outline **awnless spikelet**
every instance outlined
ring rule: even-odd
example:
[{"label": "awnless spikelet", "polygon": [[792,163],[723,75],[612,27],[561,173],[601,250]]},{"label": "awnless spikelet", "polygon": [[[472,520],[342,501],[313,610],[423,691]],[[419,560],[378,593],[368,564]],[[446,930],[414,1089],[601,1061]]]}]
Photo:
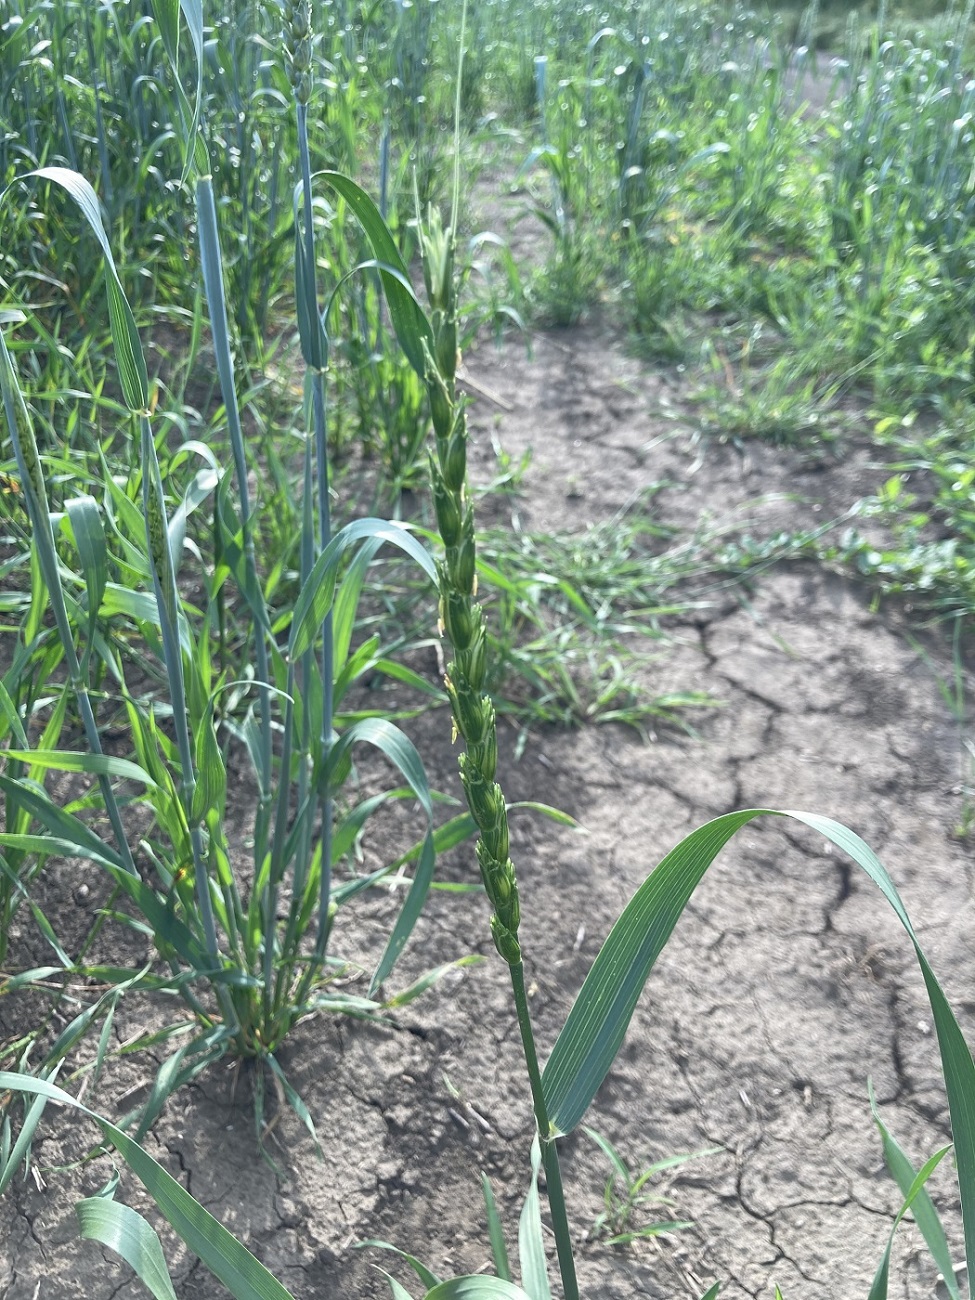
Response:
[{"label": "awnless spikelet", "polygon": [[310,0],[282,0],[282,10],[287,73],[294,92],[296,102],[303,105],[308,103],[311,89],[312,33]]},{"label": "awnless spikelet", "polygon": [[433,354],[428,359],[427,381],[437,450],[430,460],[432,486],[439,530],[444,543],[444,560],[438,565],[441,626],[453,653],[445,678],[455,727],[467,746],[460,760],[460,773],[471,814],[481,835],[475,848],[483,882],[493,910],[491,929],[497,950],[510,967],[522,962],[518,934],[520,911],[517,880],[509,852],[508,818],[503,792],[495,779],[497,760],[497,726],[494,706],[484,687],[486,660],[484,616],[476,597],[474,516],[467,495],[467,423],[465,407],[456,395],[457,341],[453,265],[453,232],[444,230],[438,214],[431,212],[423,232],[424,272],[433,328]]},{"label": "awnless spikelet", "polygon": [[436,446],[430,458],[432,489],[439,530],[444,544],[444,559],[437,564],[440,624],[452,654],[444,677],[456,731],[466,743],[458,765],[469,808],[480,833],[475,852],[483,884],[492,909],[491,930],[496,949],[508,966],[528,1073],[563,1284],[565,1300],[578,1300],[579,1294],[555,1135],[549,1121],[529,1009],[519,934],[520,910],[518,883],[511,858],[506,801],[497,777],[497,728],[494,704],[484,689],[486,670],[486,631],[482,606],[477,602],[476,555],[473,511],[467,492],[467,418],[463,402],[458,400],[456,382],[458,359],[454,264],[455,228],[445,230],[438,213],[431,210],[421,228],[424,277],[429,304],[432,344],[426,343],[426,379]]}]

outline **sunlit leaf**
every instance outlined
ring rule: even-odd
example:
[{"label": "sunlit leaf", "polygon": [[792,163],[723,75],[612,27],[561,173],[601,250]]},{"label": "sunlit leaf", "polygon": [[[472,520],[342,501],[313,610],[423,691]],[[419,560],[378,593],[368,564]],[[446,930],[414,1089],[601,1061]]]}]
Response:
[{"label": "sunlit leaf", "polygon": [[98,1241],[111,1249],[127,1262],[156,1300],[177,1300],[158,1236],[146,1220],[134,1210],[125,1205],[103,1197],[93,1197],[80,1201],[76,1206],[82,1238]]}]

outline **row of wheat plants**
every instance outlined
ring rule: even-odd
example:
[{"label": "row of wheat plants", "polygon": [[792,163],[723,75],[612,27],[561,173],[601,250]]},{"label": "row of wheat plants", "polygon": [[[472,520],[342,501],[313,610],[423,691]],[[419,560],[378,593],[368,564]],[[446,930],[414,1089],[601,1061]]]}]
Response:
[{"label": "row of wheat plants", "polygon": [[[200,278],[191,331],[207,336],[219,400],[205,440],[187,433],[188,417],[151,376],[106,206],[82,172],[61,162],[27,167],[5,189],[1,211],[15,231],[51,214],[69,244],[96,249],[105,277],[95,277],[113,365],[98,416],[117,412],[115,438],[88,440],[83,471],[60,476],[64,402],[55,402],[42,436],[23,394],[25,362],[32,387],[30,336],[49,303],[6,310],[0,367],[11,468],[29,528],[11,562],[25,583],[11,604],[15,627],[3,683],[4,811],[0,864],[4,957],[16,916],[31,916],[48,948],[48,960],[6,980],[8,992],[57,985],[78,1011],[63,1034],[31,1033],[4,1048],[7,1058],[54,1071],[100,1021],[99,1067],[117,1001],[140,991],[172,995],[183,1012],[143,1036],[169,1048],[138,1127],[144,1133],[172,1089],[226,1053],[259,1058],[312,1128],[311,1119],[281,1071],[276,1052],[294,1024],[323,1007],[372,1015],[431,883],[437,846],[467,834],[467,818],[454,819],[434,835],[432,796],[419,754],[386,717],[342,713],[359,675],[389,672],[429,693],[430,685],[386,659],[378,635],[362,641],[353,634],[370,561],[384,543],[397,547],[433,579],[432,559],[407,528],[366,516],[336,529],[331,520],[330,443],[325,382],[339,280],[321,283],[323,222],[313,193],[308,106],[318,59],[309,3],[285,6],[283,59],[253,70],[257,82],[287,87],[292,123],[275,110],[273,132],[294,142],[295,177],[262,171],[222,178],[243,185],[237,204],[220,191],[217,160],[226,158],[227,119],[212,106],[224,88],[239,126],[247,117],[234,88],[254,81],[238,64],[265,44],[225,27],[205,28],[200,3],[158,4],[129,44],[110,53],[134,63],[149,55],[168,119],[165,180],[154,220],[168,221],[167,256],[197,267]],[[253,412],[243,410],[241,302],[254,303],[245,276],[260,270],[265,243],[249,227],[261,217],[277,240],[275,198],[285,211],[304,394],[288,430],[298,454],[277,453],[282,473],[298,481],[287,549],[277,557],[265,545],[279,535],[282,497],[254,490]],[[332,870],[349,853],[368,819],[390,799],[417,799],[426,824],[407,857],[416,865],[366,989],[358,994],[330,989],[330,976],[343,965],[332,938],[342,905],[404,864],[340,882]],[[104,878],[102,915],[77,950],[70,952],[31,894],[31,882],[53,857],[83,861]],[[401,787],[367,798],[344,796],[354,748],[376,746],[401,774]],[[331,173],[328,228],[334,246],[341,207],[361,215],[364,194],[350,177]],[[104,924],[123,926],[150,943],[151,955],[128,964],[109,960]],[[385,269],[387,232],[375,212],[373,257],[347,274],[398,283]],[[252,792],[252,821],[228,797],[228,765],[244,763]],[[247,184],[259,182],[268,202],[248,211],[242,230],[231,223],[248,209]],[[107,89],[92,77],[106,146]],[[91,17],[80,7],[56,15],[91,29]],[[68,774],[69,800],[51,790],[56,773]],[[430,981],[430,975],[396,996],[406,1001]],[[204,76],[213,60],[220,65],[216,90]],[[108,50],[92,49],[93,66],[109,65]],[[105,726],[125,739],[106,752]],[[94,1002],[81,991],[94,982],[104,991]],[[239,240],[249,252],[228,266]]]},{"label": "row of wheat plants", "polygon": [[[851,21],[840,51],[821,56],[803,42],[816,24],[812,13],[794,45],[774,22],[745,10],[670,1],[653,9],[620,5],[595,16],[583,6],[561,7],[526,21],[539,29],[530,53],[545,60],[547,93],[534,93],[540,143],[528,142],[525,153],[532,208],[552,233],[552,258],[529,291],[540,318],[564,324],[592,311],[599,294],[617,295],[619,310],[649,347],[670,355],[688,347],[694,313],[718,310],[744,325],[756,322],[790,347],[794,379],[815,375],[875,389],[885,400],[927,402],[970,393],[973,343],[966,326],[971,279],[971,82],[962,54],[972,6],[955,2],[932,40],[888,37],[884,6],[868,30]],[[518,50],[497,53],[509,61],[511,86],[518,86]],[[807,104],[811,84],[818,104]]]}]

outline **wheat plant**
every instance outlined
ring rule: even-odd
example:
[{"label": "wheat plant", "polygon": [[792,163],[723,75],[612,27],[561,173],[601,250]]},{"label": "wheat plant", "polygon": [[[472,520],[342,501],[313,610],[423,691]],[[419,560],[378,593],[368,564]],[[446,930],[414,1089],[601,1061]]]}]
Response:
[{"label": "wheat plant", "polygon": [[[113,344],[126,408],[138,446],[137,469],[125,484],[107,477],[100,501],[87,494],[66,503],[71,550],[60,549],[33,426],[6,342],[0,339],[0,384],[40,569],[66,660],[68,681],[40,744],[32,743],[13,708],[5,716],[15,735],[3,784],[8,813],[0,848],[6,855],[0,899],[7,912],[24,897],[27,875],[54,856],[79,858],[103,870],[129,903],[115,919],[150,938],[169,970],[168,977],[72,958],[46,930],[56,962],[35,977],[98,978],[116,989],[170,990],[182,1000],[189,1019],[171,1023],[163,1034],[177,1045],[162,1067],[137,1131],[144,1132],[171,1091],[225,1053],[262,1060],[312,1130],[309,1114],[284,1077],[276,1053],[296,1022],[325,1007],[366,1016],[381,1011],[380,992],[416,921],[432,879],[437,847],[465,829],[456,819],[434,835],[432,797],[420,756],[406,736],[385,718],[363,717],[337,732],[334,704],[378,658],[353,650],[353,626],[369,562],[383,544],[393,544],[435,579],[433,560],[407,527],[372,518],[358,519],[333,534],[330,518],[325,388],[329,343],[318,302],[308,147],[296,196],[295,276],[300,341],[307,368],[311,428],[304,441],[298,598],[282,622],[265,593],[256,555],[247,450],[238,403],[202,85],[203,23],[200,0],[185,0],[156,8],[181,107],[185,179],[193,178],[203,280],[232,453],[233,473],[224,471],[210,452],[178,510],[170,507],[171,482],[163,482],[146,360],[93,188],[79,173],[60,167],[39,168],[25,180],[64,191],[94,234],[104,259]],[[417,868],[364,996],[329,990],[332,929],[339,906],[387,876],[392,867],[336,885],[332,864],[349,853],[365,821],[390,798],[415,797],[425,816],[426,830],[412,854]],[[251,869],[241,871],[241,846],[227,813],[227,748],[232,741],[249,757],[257,792]],[[185,595],[182,572],[189,515],[206,500],[212,508],[216,557],[202,614]],[[404,788],[335,810],[356,745],[376,747],[401,773]],[[123,620],[162,666],[165,707],[141,702],[126,688],[126,667],[109,634]],[[310,7],[286,6],[284,36],[301,141],[306,141],[310,69]],[[104,754],[91,679],[96,668],[117,680],[135,761]],[[42,782],[56,770],[96,779],[112,840],[104,840],[84,818],[58,805]],[[232,676],[213,660],[212,648],[228,589],[249,621],[251,654]],[[79,709],[87,750],[56,748],[68,700]],[[118,782],[134,782],[153,827],[135,837]],[[197,72],[196,87],[187,92],[179,76],[181,23],[190,37]],[[63,1059],[69,1045],[60,1040],[42,1063],[47,1070]],[[426,976],[397,997],[407,1001],[430,982]],[[348,181],[347,202],[362,193]]]}]

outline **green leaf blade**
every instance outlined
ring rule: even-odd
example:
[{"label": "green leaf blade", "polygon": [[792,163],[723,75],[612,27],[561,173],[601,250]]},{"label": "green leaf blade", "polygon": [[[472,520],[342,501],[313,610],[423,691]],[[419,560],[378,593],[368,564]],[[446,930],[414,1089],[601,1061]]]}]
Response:
[{"label": "green leaf blade", "polygon": [[650,970],[669,938],[685,906],[709,865],[736,831],[759,813],[751,811],[727,815],[697,830],[667,855],[629,903],[600,951],[561,1032],[543,1072],[543,1086],[552,1132],[567,1133],[579,1123],[615,1058]]},{"label": "green leaf blade", "polygon": [[519,1258],[524,1289],[533,1300],[551,1300],[544,1241],[538,1180],[541,1164],[540,1142],[537,1133],[532,1143],[531,1162],[531,1181],[519,1221],[518,1242]]},{"label": "green leaf blade", "polygon": [[23,179],[34,177],[55,183],[73,199],[96,238],[102,250],[108,272],[106,279],[111,330],[123,393],[130,411],[137,413],[145,412],[149,405],[149,385],[147,369],[134,317],[123,290],[109,240],[102,221],[99,200],[92,186],[84,176],[68,167],[46,166],[28,173]]},{"label": "green leaf blade", "polygon": [[86,1239],[97,1241],[111,1249],[129,1264],[144,1285],[157,1300],[176,1300],[176,1295],[158,1236],[145,1219],[133,1209],[103,1197],[93,1197],[80,1201],[76,1206],[81,1236]]},{"label": "green leaf blade", "polygon": [[[955,1276],[953,1263],[941,1220],[928,1192],[922,1187],[914,1198],[913,1209],[914,1220],[943,1279],[951,1300],[961,1300]],[[903,1197],[909,1196],[918,1176],[912,1162],[888,1129],[880,1114],[871,1081],[868,1081],[868,1093],[872,1115],[881,1137],[885,1162]]]},{"label": "green leaf blade", "polygon": [[975,1062],[946,997],[920,945],[898,891],[877,856],[861,838],[841,824],[817,814],[753,809],[725,815],[696,830],[668,854],[630,901],[596,959],[559,1036],[543,1073],[543,1089],[553,1134],[568,1132],[578,1124],[612,1064],[647,976],[697,884],[720,851],[737,830],[760,815],[789,817],[820,833],[853,859],[883,893],[908,935],[919,963],[933,1014],[949,1106],[969,1270],[975,1269]]},{"label": "green leaf blade", "polygon": [[427,356],[433,354],[434,344],[430,326],[409,285],[409,273],[392,236],[376,205],[364,190],[348,177],[336,171],[324,171],[319,174],[348,204],[363,230],[377,259],[392,323],[401,347],[414,370],[421,379],[426,378]]},{"label": "green leaf blade", "polygon": [[125,1133],[86,1107],[65,1091],[43,1080],[16,1073],[0,1071],[0,1088],[31,1093],[79,1110],[93,1119],[149,1192],[163,1216],[189,1248],[237,1300],[295,1300],[289,1291],[217,1220],[156,1161]]},{"label": "green leaf blade", "polygon": [[512,1282],[488,1276],[468,1276],[448,1280],[427,1292],[423,1300],[534,1300],[526,1291]]}]

